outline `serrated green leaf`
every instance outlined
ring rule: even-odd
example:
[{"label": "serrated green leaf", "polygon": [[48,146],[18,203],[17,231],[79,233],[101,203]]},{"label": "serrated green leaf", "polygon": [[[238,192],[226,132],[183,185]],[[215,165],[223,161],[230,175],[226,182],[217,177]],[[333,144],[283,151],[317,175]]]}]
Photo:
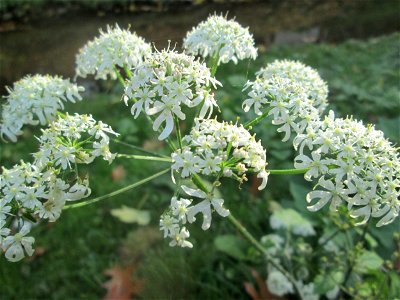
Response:
[{"label": "serrated green leaf", "polygon": [[150,221],[150,212],[145,210],[139,210],[125,206],[123,206],[120,208],[111,210],[111,215],[115,217],[121,221],[121,222],[128,223],[136,223],[140,225],[148,225]]},{"label": "serrated green leaf", "polygon": [[364,251],[362,255],[358,258],[355,267],[355,271],[361,273],[367,273],[370,271],[376,270],[380,268],[384,262],[382,258],[374,252],[370,251]]}]

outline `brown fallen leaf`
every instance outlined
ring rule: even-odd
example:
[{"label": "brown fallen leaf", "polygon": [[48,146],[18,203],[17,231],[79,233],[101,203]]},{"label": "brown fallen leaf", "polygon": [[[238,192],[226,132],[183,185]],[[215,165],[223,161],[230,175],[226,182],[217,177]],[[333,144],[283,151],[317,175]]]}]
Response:
[{"label": "brown fallen leaf", "polygon": [[106,300],[127,300],[132,299],[133,295],[138,295],[141,291],[143,287],[143,281],[132,281],[132,275],[134,271],[134,266],[124,267],[120,266],[116,266],[112,268],[105,271],[104,274],[109,276],[112,278],[101,286],[107,289],[107,293],[103,299]]},{"label": "brown fallen leaf", "polygon": [[265,280],[261,277],[257,271],[253,269],[251,272],[256,281],[258,288],[258,292],[251,282],[244,282],[244,287],[247,293],[251,298],[253,300],[285,300],[287,299],[273,294],[269,291]]},{"label": "brown fallen leaf", "polygon": [[112,179],[114,182],[118,182],[124,179],[126,175],[126,173],[125,169],[123,165],[118,165],[112,169],[111,175]]}]

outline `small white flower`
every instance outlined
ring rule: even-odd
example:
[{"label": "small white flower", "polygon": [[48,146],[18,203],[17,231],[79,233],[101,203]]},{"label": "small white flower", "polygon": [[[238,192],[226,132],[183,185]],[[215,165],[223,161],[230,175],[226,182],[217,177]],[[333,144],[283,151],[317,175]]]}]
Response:
[{"label": "small white flower", "polygon": [[189,209],[188,207],[191,203],[193,201],[183,198],[178,199],[177,197],[173,197],[171,200],[171,204],[172,214],[179,219],[177,220],[183,224],[185,224],[187,220],[187,214]]},{"label": "small white flower", "polygon": [[182,185],[181,187],[185,193],[193,197],[196,197],[204,200],[189,208],[187,214],[187,219],[189,223],[193,223],[196,219],[195,216],[199,213],[203,213],[203,218],[202,229],[207,230],[211,225],[211,218],[212,220],[211,211],[211,205],[215,209],[218,214],[223,217],[227,217],[231,212],[223,207],[224,199],[215,198],[211,195],[208,195],[204,192],[200,190],[196,189],[192,189],[186,186]]},{"label": "small white flower", "polygon": [[3,245],[2,245],[5,250],[5,256],[9,261],[14,262],[21,260],[25,256],[25,252],[28,256],[32,256],[34,251],[32,245],[35,240],[33,237],[27,237],[26,235],[29,233],[30,229],[28,224],[25,224],[20,230],[20,231],[13,236],[7,236],[3,241]]},{"label": "small white flower", "polygon": [[178,230],[179,230],[178,220],[175,218],[167,214],[165,214],[161,217],[160,222],[160,230],[164,231],[164,238],[171,236]]},{"label": "small white flower", "polygon": [[186,240],[186,239],[190,237],[189,231],[184,227],[179,230],[180,229],[176,229],[171,235],[172,239],[169,245],[172,247],[177,246],[184,247],[193,248],[193,244]]}]

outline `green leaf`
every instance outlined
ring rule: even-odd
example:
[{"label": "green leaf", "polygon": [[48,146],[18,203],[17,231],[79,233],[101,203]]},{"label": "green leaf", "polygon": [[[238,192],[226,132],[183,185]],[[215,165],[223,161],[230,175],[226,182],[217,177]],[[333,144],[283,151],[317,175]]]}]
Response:
[{"label": "green leaf", "polygon": [[333,271],[333,272],[326,274],[320,274],[315,277],[314,282],[315,286],[314,288],[315,292],[316,292],[321,295],[326,293],[330,291],[342,283],[344,279],[344,275],[343,272],[337,271]]},{"label": "green leaf", "polygon": [[215,238],[214,243],[216,249],[220,251],[225,253],[230,256],[240,260],[245,259],[246,257],[244,250],[244,246],[243,241],[236,236],[234,235],[220,235]]},{"label": "green leaf", "polygon": [[400,278],[398,274],[394,271],[392,271],[389,273],[390,283],[390,288],[389,295],[390,299],[395,299],[400,298]]},{"label": "green leaf", "polygon": [[111,210],[111,214],[122,222],[127,223],[136,223],[140,225],[148,225],[150,221],[150,212],[146,210],[139,210],[125,206],[123,206],[120,208]]},{"label": "green leaf", "polygon": [[363,273],[367,273],[370,271],[376,270],[380,268],[384,262],[383,259],[374,252],[370,251],[363,251],[363,254],[357,259],[355,267],[356,272]]}]

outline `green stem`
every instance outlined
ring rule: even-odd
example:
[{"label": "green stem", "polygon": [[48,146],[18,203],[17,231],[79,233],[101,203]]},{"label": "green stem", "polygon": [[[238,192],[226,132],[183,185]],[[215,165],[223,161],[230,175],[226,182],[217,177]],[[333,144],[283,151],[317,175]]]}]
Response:
[{"label": "green stem", "polygon": [[227,218],[246,239],[262,254],[263,254],[267,261],[272,265],[286,277],[293,285],[300,299],[302,299],[302,295],[299,288],[297,283],[294,277],[279,264],[275,262],[268,252],[266,250],[248,231],[234,216],[233,216],[231,212]]},{"label": "green stem", "polygon": [[126,66],[124,66],[124,70],[126,75],[127,75],[127,76],[129,80],[132,76],[132,73],[130,69]]},{"label": "green stem", "polygon": [[123,88],[125,88],[125,81],[122,76],[121,74],[115,65],[113,67],[117,77]]},{"label": "green stem", "polygon": [[169,157],[164,155],[163,155],[152,152],[144,149],[138,146],[133,145],[116,139],[112,139],[112,141],[117,143],[128,147],[139,151],[143,153],[145,153],[149,154],[153,156],[165,157]]},{"label": "green stem", "polygon": [[288,175],[303,174],[310,170],[308,169],[310,168],[307,168],[303,169],[292,169],[274,170],[267,170],[270,174],[279,175]]},{"label": "green stem", "polygon": [[218,56],[219,50],[216,55],[210,59],[209,63],[211,70],[211,76],[214,77],[215,77],[216,71],[217,73],[218,65],[218,61],[219,57]]},{"label": "green stem", "polygon": [[95,203],[102,200],[112,197],[132,189],[137,187],[150,181],[168,172],[169,172],[170,168],[168,168],[155,174],[144,179],[127,186],[120,189],[93,199],[88,200],[78,203],[65,206],[64,209],[65,210],[67,209],[80,207]]},{"label": "green stem", "polygon": [[261,121],[268,116],[269,112],[269,110],[266,110],[263,114],[248,122],[244,125],[244,128],[248,129],[249,128],[257,124]]},{"label": "green stem", "polygon": [[138,160],[146,160],[155,161],[168,162],[172,162],[172,159],[167,157],[163,158],[165,157],[147,156],[137,155],[121,154],[117,154],[117,157],[121,157],[130,158]]},{"label": "green stem", "polygon": [[[230,213],[227,218],[248,241],[263,255],[264,255],[265,259],[285,276],[286,276],[288,280],[292,283],[300,299],[303,299],[300,290],[296,281],[294,277],[280,265],[276,263],[266,250],[248,231],[243,225],[241,225],[239,221]],[[207,188],[204,184],[199,176],[196,174],[192,176],[193,183],[200,189],[208,194],[209,192]]]}]

